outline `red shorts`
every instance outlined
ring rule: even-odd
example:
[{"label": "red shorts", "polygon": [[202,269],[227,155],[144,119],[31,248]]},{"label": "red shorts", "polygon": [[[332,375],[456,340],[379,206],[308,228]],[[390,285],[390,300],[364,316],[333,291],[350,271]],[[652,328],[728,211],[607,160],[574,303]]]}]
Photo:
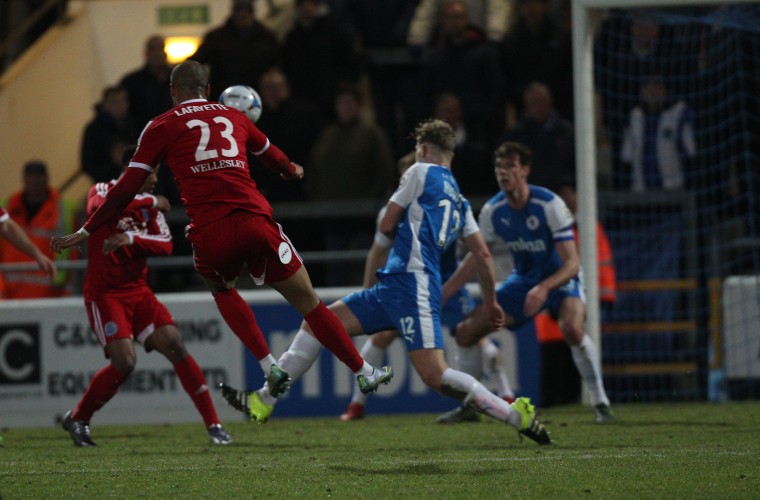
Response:
[{"label": "red shorts", "polygon": [[243,211],[237,211],[213,223],[189,230],[188,237],[193,247],[195,269],[205,278],[216,283],[234,281],[241,273],[244,265],[247,264],[249,272],[257,285],[285,280],[297,272],[303,265],[300,257],[279,224],[269,216]]},{"label": "red shorts", "polygon": [[147,286],[126,292],[115,292],[102,294],[93,299],[86,299],[85,303],[91,328],[103,347],[117,339],[133,339],[144,345],[145,340],[159,327],[170,324],[176,324],[172,316],[163,304],[158,301],[152,291]]}]

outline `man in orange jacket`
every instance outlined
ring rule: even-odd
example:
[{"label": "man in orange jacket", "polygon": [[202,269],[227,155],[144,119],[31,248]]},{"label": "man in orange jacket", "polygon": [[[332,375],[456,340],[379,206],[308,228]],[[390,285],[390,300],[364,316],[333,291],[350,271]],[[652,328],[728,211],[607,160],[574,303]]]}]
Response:
[{"label": "man in orange jacket", "polygon": [[[575,403],[579,400],[581,387],[580,378],[574,364],[571,354],[556,320],[546,310],[535,316],[536,335],[541,345],[542,357],[542,391],[541,404],[545,407],[561,404]],[[597,247],[599,290],[599,297],[603,311],[611,308],[616,298],[616,276],[611,246],[601,223],[597,222]],[[557,193],[565,202],[573,214],[577,214],[577,195],[574,177],[561,180]],[[574,229],[576,244],[578,241],[577,220]]]},{"label": "man in orange jacket", "polygon": [[[57,190],[49,186],[47,167],[43,161],[34,160],[26,163],[23,169],[23,189],[9,197],[6,210],[10,217],[26,234],[29,240],[49,259],[56,258],[49,247],[50,238],[55,235],[69,234],[74,226],[74,206],[62,200]],[[3,299],[23,299],[53,297],[59,297],[68,294],[66,273],[58,271],[52,281],[42,269],[32,271],[5,271],[4,276],[4,286]],[[6,263],[17,262],[32,262],[36,261],[13,245],[3,244],[0,247],[0,262]],[[56,257],[67,259],[70,255],[66,253]]]}]

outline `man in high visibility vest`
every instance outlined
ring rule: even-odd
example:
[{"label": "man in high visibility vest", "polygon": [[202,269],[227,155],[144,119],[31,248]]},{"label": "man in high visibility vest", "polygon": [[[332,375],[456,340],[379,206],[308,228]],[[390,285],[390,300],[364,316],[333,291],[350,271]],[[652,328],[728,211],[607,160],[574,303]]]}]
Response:
[{"label": "man in high visibility vest", "polygon": [[[542,406],[574,403],[578,401],[580,396],[580,377],[575,367],[571,354],[556,320],[546,310],[535,316],[536,334],[542,350]],[[599,290],[599,297],[603,312],[612,307],[616,298],[616,276],[611,246],[601,224],[597,221],[597,247]],[[574,177],[560,180],[557,192],[574,215],[577,213],[577,195]],[[574,229],[576,245],[578,241],[577,221]]]},{"label": "man in high visibility vest", "polygon": [[[26,163],[23,169],[23,189],[9,197],[6,206],[6,210],[10,217],[25,233],[29,240],[48,258],[69,259],[70,251],[56,256],[48,246],[51,236],[67,234],[74,228],[75,208],[73,204],[63,200],[56,189],[49,186],[47,166],[43,161],[34,160]],[[26,299],[64,296],[69,294],[67,273],[59,270],[52,281],[41,269],[32,271],[5,271],[4,276],[4,284],[3,299]],[[17,262],[35,262],[35,260],[14,246],[7,244],[0,244],[0,262],[6,263]]]}]

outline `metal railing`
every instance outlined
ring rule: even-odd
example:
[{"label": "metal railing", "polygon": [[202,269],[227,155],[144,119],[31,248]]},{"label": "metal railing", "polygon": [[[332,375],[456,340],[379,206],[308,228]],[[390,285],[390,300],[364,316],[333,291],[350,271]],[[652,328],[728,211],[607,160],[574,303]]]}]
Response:
[{"label": "metal railing", "polygon": [[[58,21],[65,19],[66,9],[66,0],[48,0],[29,15],[16,27],[12,30],[4,40],[0,41],[0,73],[22,53],[27,47],[23,45],[25,38],[29,33],[44,17],[54,10],[58,12]],[[9,9],[11,4],[3,0],[5,10]]]}]

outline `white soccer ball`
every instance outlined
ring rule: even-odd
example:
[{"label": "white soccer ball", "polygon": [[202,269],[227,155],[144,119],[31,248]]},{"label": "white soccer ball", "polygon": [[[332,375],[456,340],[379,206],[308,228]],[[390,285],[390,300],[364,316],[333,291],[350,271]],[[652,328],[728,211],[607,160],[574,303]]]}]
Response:
[{"label": "white soccer ball", "polygon": [[219,98],[219,103],[235,108],[242,112],[255,124],[262,114],[262,102],[260,97],[256,91],[249,86],[243,85],[235,85],[229,87],[223,91]]}]

